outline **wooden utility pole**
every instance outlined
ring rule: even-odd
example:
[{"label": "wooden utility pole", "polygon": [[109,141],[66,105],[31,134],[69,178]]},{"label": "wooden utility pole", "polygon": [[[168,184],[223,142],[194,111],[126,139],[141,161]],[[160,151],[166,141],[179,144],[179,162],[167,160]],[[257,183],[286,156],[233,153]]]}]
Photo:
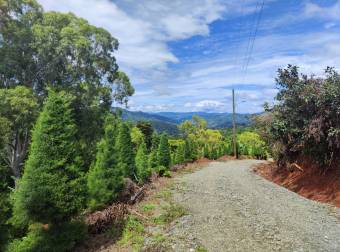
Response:
[{"label": "wooden utility pole", "polygon": [[237,144],[236,127],[235,109],[235,94],[234,89],[232,89],[232,93],[233,109],[233,118],[232,116],[233,120],[233,150],[235,158],[238,159]]}]

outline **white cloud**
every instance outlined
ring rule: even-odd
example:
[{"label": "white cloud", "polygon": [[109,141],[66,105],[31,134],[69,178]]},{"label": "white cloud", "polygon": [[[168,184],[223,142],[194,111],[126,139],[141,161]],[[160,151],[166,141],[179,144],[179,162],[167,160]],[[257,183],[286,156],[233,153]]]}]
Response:
[{"label": "white cloud", "polygon": [[325,19],[338,20],[340,20],[340,1],[337,1],[336,3],[331,6],[327,7],[322,7],[317,4],[308,2],[305,7],[305,14],[310,17],[317,16],[321,17]]},{"label": "white cloud", "polygon": [[40,2],[46,10],[55,10],[63,12],[72,12],[79,16],[87,19],[92,24],[105,28],[115,37],[119,40],[120,47],[117,53],[118,62],[129,71],[130,68],[135,69],[143,69],[166,68],[167,63],[177,63],[178,59],[169,49],[167,45],[167,41],[188,38],[194,35],[209,35],[209,29],[208,24],[220,18],[224,8],[217,0],[206,0],[184,1],[117,1],[113,2],[108,0],[89,0],[85,1],[81,0],[41,0]]},{"label": "white cloud", "polygon": [[186,108],[190,108],[193,111],[214,111],[219,110],[224,107],[225,107],[225,103],[219,102],[221,101],[211,100],[204,100],[194,103],[189,102],[184,105]]}]

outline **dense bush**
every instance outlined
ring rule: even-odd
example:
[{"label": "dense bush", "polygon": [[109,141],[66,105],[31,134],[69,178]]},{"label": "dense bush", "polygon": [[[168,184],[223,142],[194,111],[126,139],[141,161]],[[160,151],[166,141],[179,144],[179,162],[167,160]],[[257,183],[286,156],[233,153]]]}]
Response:
[{"label": "dense bush", "polygon": [[241,155],[244,155],[254,157],[261,159],[266,159],[268,151],[265,143],[257,133],[251,132],[243,132],[237,136],[238,142],[238,150]]},{"label": "dense bush", "polygon": [[270,125],[269,123],[271,142],[273,146],[275,146],[279,153],[278,155],[279,163],[283,164],[287,161],[294,161],[299,155],[307,155],[322,165],[331,166],[340,156],[340,75],[333,69],[328,67],[325,71],[325,78],[316,78],[313,76],[300,75],[296,66],[289,65],[286,69],[278,69],[277,84],[279,91],[276,97],[277,104],[267,110],[270,115]]},{"label": "dense bush", "polygon": [[8,252],[40,252],[53,251],[57,252],[62,251],[71,251],[75,244],[81,241],[86,237],[87,231],[86,226],[82,222],[78,222],[74,221],[69,223],[64,223],[57,225],[50,225],[48,226],[40,224],[34,224],[30,226],[28,234],[24,237],[20,239],[16,239],[9,244],[6,250]]}]

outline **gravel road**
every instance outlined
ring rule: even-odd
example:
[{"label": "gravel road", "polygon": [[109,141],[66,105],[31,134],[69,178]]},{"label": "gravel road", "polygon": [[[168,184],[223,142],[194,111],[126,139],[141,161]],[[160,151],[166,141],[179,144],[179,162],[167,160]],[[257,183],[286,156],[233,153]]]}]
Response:
[{"label": "gravel road", "polygon": [[201,170],[183,176],[177,179],[177,187],[174,191],[174,200],[188,209],[190,214],[181,218],[177,223],[170,228],[168,236],[174,242],[172,246],[175,251],[195,251],[194,248],[200,245],[211,252],[228,251],[332,251],[340,251],[340,210],[331,206],[306,199],[284,188],[270,182],[252,172],[251,167],[261,161],[253,160],[238,160],[240,161],[214,162]]}]

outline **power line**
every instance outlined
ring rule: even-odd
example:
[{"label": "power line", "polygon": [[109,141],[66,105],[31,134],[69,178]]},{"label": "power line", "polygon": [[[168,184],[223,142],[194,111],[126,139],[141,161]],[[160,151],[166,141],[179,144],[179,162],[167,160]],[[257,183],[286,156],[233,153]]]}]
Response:
[{"label": "power line", "polygon": [[243,71],[244,71],[246,63],[246,60],[248,56],[251,45],[253,34],[254,33],[253,31],[255,27],[256,22],[256,18],[258,10],[259,2],[256,3],[254,18],[254,22],[252,22],[250,23],[251,27],[249,30],[249,35],[247,44],[246,51],[244,55],[243,63],[241,69]]},{"label": "power line", "polygon": [[261,20],[264,7],[265,1],[266,0],[262,0],[262,3],[259,12],[255,28],[255,30],[253,38],[251,42],[251,44],[248,56],[246,59],[246,63],[245,65],[243,79],[246,77],[250,60],[252,55],[255,42],[257,36],[258,30]]}]

